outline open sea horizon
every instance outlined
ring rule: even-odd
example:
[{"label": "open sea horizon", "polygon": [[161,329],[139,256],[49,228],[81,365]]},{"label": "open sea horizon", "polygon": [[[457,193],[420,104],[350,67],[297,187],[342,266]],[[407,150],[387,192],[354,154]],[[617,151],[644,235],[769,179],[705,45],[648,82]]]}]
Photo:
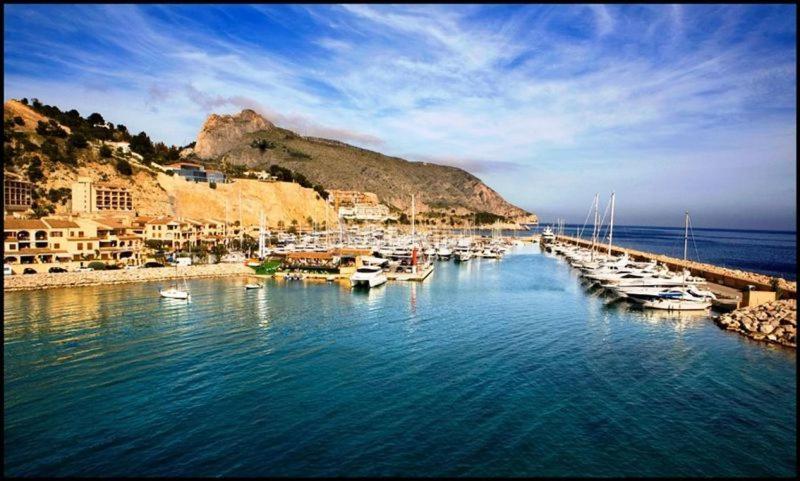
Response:
[{"label": "open sea horizon", "polygon": [[[690,228],[687,257],[691,260],[736,269],[744,270],[795,281],[797,277],[797,232],[788,230],[701,228]],[[637,225],[615,225],[613,233],[613,245],[630,248],[679,258],[683,257],[684,227],[641,226]],[[565,235],[574,236],[582,229],[581,237],[591,239],[592,225],[566,224],[564,231]],[[549,223],[542,223],[531,231],[539,233]],[[607,243],[607,227],[601,230],[602,241]]]}]

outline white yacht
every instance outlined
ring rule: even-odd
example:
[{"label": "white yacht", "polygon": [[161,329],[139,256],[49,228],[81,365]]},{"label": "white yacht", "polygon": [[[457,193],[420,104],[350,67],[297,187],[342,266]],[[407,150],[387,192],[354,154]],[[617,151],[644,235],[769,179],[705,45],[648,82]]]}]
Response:
[{"label": "white yacht", "polygon": [[473,257],[472,250],[472,243],[469,238],[459,239],[459,240],[454,251],[454,257],[457,262],[464,262],[468,261]]},{"label": "white yacht", "polygon": [[710,308],[712,304],[712,300],[717,298],[709,291],[701,291],[691,286],[689,287],[681,287],[662,289],[658,292],[654,292],[648,289],[642,289],[638,291],[629,291],[627,297],[631,300],[641,305],[646,308],[668,310],[704,310]]},{"label": "white yacht", "polygon": [[453,254],[453,251],[445,244],[441,244],[436,250],[436,255],[439,260],[449,260]]},{"label": "white yacht", "polygon": [[550,226],[546,226],[543,230],[541,235],[541,239],[543,243],[547,243],[551,242],[556,239],[555,238],[554,232]]},{"label": "white yacht", "polygon": [[350,277],[351,287],[365,287],[372,288],[384,284],[388,280],[382,268],[375,266],[364,266],[357,268],[356,272]]},{"label": "white yacht", "polygon": [[172,286],[164,289],[162,288],[159,292],[160,296],[164,298],[175,299],[190,300],[190,295],[187,290],[179,289],[176,284]]}]

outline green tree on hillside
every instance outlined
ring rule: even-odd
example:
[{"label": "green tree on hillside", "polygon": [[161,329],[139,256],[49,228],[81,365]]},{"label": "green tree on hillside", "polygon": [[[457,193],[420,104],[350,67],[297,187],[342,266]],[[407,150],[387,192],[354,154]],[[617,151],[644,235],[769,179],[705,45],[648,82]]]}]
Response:
[{"label": "green tree on hillside", "polygon": [[155,148],[149,136],[145,132],[141,132],[130,139],[130,150],[139,154],[144,158],[151,158],[155,153]]},{"label": "green tree on hillside", "polygon": [[97,113],[92,113],[87,119],[87,120],[91,125],[104,124],[105,124],[104,118],[103,118],[101,114]]},{"label": "green tree on hillside", "polygon": [[27,174],[29,181],[35,183],[43,179],[44,177],[41,167],[42,167],[42,161],[38,156],[34,156],[31,160],[28,166],[27,170]]},{"label": "green tree on hillside", "polygon": [[88,142],[85,136],[78,132],[73,132],[69,137],[69,144],[77,148],[85,148],[88,146]]}]

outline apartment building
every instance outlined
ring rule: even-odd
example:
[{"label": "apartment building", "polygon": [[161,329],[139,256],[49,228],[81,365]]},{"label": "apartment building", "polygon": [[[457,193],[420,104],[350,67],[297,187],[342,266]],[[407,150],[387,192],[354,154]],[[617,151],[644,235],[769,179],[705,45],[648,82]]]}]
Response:
[{"label": "apartment building", "polygon": [[129,212],[133,210],[132,196],[128,189],[105,184],[95,184],[90,177],[80,177],[77,181],[72,184],[71,211],[75,213],[122,212]]},{"label": "apartment building", "polygon": [[4,205],[4,214],[22,212],[29,210],[32,204],[32,191],[33,187],[32,183],[24,180],[18,175],[11,173],[4,173],[3,189]]},{"label": "apartment building", "polygon": [[367,204],[371,205],[378,204],[379,200],[376,194],[369,192],[365,192],[346,190],[328,190],[329,196],[329,200],[335,207],[337,209],[341,206],[353,206],[357,204]]},{"label": "apartment building", "polygon": [[52,218],[34,219],[20,219],[7,216],[4,220],[4,264],[9,264],[17,275],[28,266],[41,273],[46,272],[50,267],[57,266],[71,269],[95,260],[100,260],[106,263],[136,265],[140,263],[143,244],[143,238],[131,231],[131,227],[118,220],[110,219],[95,220],[83,218],[67,219]]},{"label": "apartment building", "polygon": [[366,204],[358,203],[354,205],[346,207],[340,207],[338,211],[340,217],[346,219],[372,221],[384,221],[390,217],[390,212],[388,207],[382,204]]},{"label": "apartment building", "polygon": [[203,165],[190,162],[178,162],[164,166],[164,170],[168,172],[171,171],[180,176],[192,181],[199,182],[208,182],[223,183],[226,181],[226,177],[222,172],[215,170],[206,170]]}]

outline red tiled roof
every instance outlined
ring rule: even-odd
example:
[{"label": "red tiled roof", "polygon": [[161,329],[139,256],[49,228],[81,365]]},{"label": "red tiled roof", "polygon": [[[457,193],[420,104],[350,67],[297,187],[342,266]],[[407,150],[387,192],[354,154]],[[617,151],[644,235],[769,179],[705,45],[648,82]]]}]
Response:
[{"label": "red tiled roof", "polygon": [[45,223],[38,219],[19,219],[12,217],[4,217],[4,230],[28,230],[41,229],[46,230],[50,228]]},{"label": "red tiled roof", "polygon": [[41,219],[52,228],[81,228],[78,224],[68,220],[44,218],[45,219]]}]

